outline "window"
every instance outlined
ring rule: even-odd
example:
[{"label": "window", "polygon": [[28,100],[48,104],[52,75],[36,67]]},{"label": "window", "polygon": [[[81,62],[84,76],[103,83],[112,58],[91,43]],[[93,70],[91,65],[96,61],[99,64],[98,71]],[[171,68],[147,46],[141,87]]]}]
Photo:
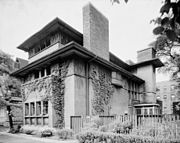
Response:
[{"label": "window", "polygon": [[173,101],[175,98],[175,94],[171,94],[171,100]]},{"label": "window", "polygon": [[157,95],[157,99],[160,99],[160,95]]},{"label": "window", "polygon": [[167,95],[165,95],[164,94],[163,99],[167,99]]},{"label": "window", "polygon": [[51,70],[50,66],[46,68],[46,74],[49,75],[51,74]]},{"label": "window", "polygon": [[175,85],[171,85],[170,90],[173,91],[175,90],[176,86]]},{"label": "window", "polygon": [[148,110],[146,109],[144,109],[144,115],[147,115],[148,114]]},{"label": "window", "polygon": [[149,110],[149,114],[152,115],[153,115],[153,109],[151,107]]},{"label": "window", "polygon": [[31,103],[30,104],[30,114],[31,116],[35,114],[35,103],[33,102]]},{"label": "window", "polygon": [[34,73],[34,77],[35,79],[39,78],[39,71],[35,71]]},{"label": "window", "polygon": [[29,114],[29,103],[25,103],[25,116],[28,116]]},{"label": "window", "polygon": [[37,101],[39,102],[36,102],[36,115],[40,115],[41,113],[41,101]]},{"label": "window", "polygon": [[[49,117],[47,116],[48,112],[48,101],[37,101],[35,102],[25,103],[25,115],[24,120],[25,118],[25,124],[34,125],[48,125],[49,123]],[[29,115],[31,116],[28,116]]]},{"label": "window", "polygon": [[48,101],[43,101],[43,115],[44,115],[48,114]]},{"label": "window", "polygon": [[35,48],[35,54],[39,52],[41,49],[41,48],[42,47],[38,46],[36,47]]},{"label": "window", "polygon": [[50,46],[51,42],[50,44],[50,39],[46,39],[46,42],[45,40],[46,47]]},{"label": "window", "polygon": [[43,50],[46,46],[44,42],[43,41],[40,45],[41,50]]},{"label": "window", "polygon": [[41,77],[44,77],[45,75],[44,69],[41,69]]},{"label": "window", "polygon": [[137,99],[137,93],[135,91],[134,95],[136,101]]},{"label": "window", "polygon": [[141,109],[136,108],[138,109],[136,109],[136,114],[139,115],[141,114]]}]

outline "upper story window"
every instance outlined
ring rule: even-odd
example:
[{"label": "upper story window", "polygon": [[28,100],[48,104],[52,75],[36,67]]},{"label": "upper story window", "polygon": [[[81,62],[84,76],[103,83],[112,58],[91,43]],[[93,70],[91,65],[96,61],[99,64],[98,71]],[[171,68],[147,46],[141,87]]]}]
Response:
[{"label": "upper story window", "polygon": [[167,95],[165,95],[164,94],[163,99],[167,99]]},{"label": "upper story window", "polygon": [[35,79],[39,78],[39,71],[35,71],[34,73],[34,77]]},{"label": "upper story window", "polygon": [[175,90],[175,85],[171,85],[170,90],[173,91]]},{"label": "upper story window", "polygon": [[45,69],[43,69],[45,68],[41,69],[41,77],[44,77],[45,75]]},{"label": "upper story window", "polygon": [[51,74],[51,67],[49,65],[46,69],[46,74],[49,75]]},{"label": "upper story window", "polygon": [[36,103],[32,102],[30,104],[30,114],[31,116],[35,114],[35,104]]},{"label": "upper story window", "polygon": [[30,74],[30,73],[26,75],[26,77],[24,79],[24,83],[31,81],[35,79],[42,78],[46,76],[51,75],[51,66],[49,66],[45,68],[40,69],[42,70],[37,70],[33,72]]},{"label": "upper story window", "polygon": [[40,41],[40,42],[35,45],[34,44],[31,48],[30,46],[29,54],[29,58],[33,57],[33,56],[42,51],[48,47],[54,44],[59,41],[62,45],[66,44],[71,41],[72,41],[70,37],[64,33],[60,32],[55,34],[50,35],[47,37],[45,37],[47,38]]},{"label": "upper story window", "polygon": [[156,92],[160,92],[160,88],[158,87],[156,87]]}]

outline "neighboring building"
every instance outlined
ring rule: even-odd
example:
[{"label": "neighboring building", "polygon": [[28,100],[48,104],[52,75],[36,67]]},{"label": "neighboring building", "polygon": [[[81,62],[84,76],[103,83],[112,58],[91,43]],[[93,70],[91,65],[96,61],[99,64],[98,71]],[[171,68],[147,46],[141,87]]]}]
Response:
[{"label": "neighboring building", "polygon": [[[11,59],[6,59],[4,56],[0,55],[0,80],[2,80],[7,77],[9,76],[9,71],[7,66],[6,65],[6,60],[11,60],[12,67],[11,67],[13,71],[15,71],[27,65],[28,63],[29,62],[25,60],[20,58],[16,58],[16,60],[14,61]],[[1,107],[0,110],[0,125],[3,125],[8,126],[8,120],[7,111],[6,107]],[[22,109],[14,107],[12,107],[11,110],[12,110],[13,118],[13,122],[16,123],[20,121],[20,119],[22,123],[22,119],[19,118],[22,118]],[[18,97],[13,97],[12,96],[11,103],[22,103],[22,98]],[[2,94],[1,88],[0,91],[0,99],[3,95]]]},{"label": "neighboring building", "polygon": [[162,114],[173,114],[173,103],[176,102],[180,101],[180,95],[179,82],[174,80],[170,80],[172,81],[164,81],[156,83],[157,87],[157,91],[156,95],[157,99],[162,101]]},{"label": "neighboring building", "polygon": [[[138,63],[130,65],[122,61],[116,56],[109,52],[109,23],[106,17],[104,16],[90,4],[87,4],[83,9],[83,35],[70,26],[57,18],[52,21],[39,31],[29,38],[17,48],[29,53],[29,63],[28,65],[11,74],[23,80],[22,89],[24,116],[24,124],[39,125],[48,125],[52,127],[70,127],[70,117],[77,115],[83,116],[100,115],[118,115],[127,113],[132,114],[159,114],[159,104],[156,103],[155,82],[155,68],[159,67],[163,65],[159,59],[155,57],[155,50],[150,48],[138,51]],[[120,43],[118,46],[121,47]]]}]

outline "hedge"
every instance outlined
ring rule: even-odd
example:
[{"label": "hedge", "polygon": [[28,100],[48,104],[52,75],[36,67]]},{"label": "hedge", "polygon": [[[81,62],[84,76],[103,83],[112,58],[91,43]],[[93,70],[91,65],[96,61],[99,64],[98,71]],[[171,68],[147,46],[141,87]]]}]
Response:
[{"label": "hedge", "polygon": [[125,135],[119,134],[108,132],[85,132],[77,135],[76,137],[79,141],[81,143],[180,143],[180,141],[174,140],[170,140],[158,139],[151,137],[147,137],[131,135]]}]

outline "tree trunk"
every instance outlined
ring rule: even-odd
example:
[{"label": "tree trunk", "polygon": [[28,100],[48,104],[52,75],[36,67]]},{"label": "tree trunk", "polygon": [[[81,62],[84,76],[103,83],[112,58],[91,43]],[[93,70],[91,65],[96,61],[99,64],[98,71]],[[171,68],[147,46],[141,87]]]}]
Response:
[{"label": "tree trunk", "polygon": [[7,106],[8,116],[9,120],[9,124],[10,130],[13,129],[13,122],[11,113],[11,109],[10,106]]}]

